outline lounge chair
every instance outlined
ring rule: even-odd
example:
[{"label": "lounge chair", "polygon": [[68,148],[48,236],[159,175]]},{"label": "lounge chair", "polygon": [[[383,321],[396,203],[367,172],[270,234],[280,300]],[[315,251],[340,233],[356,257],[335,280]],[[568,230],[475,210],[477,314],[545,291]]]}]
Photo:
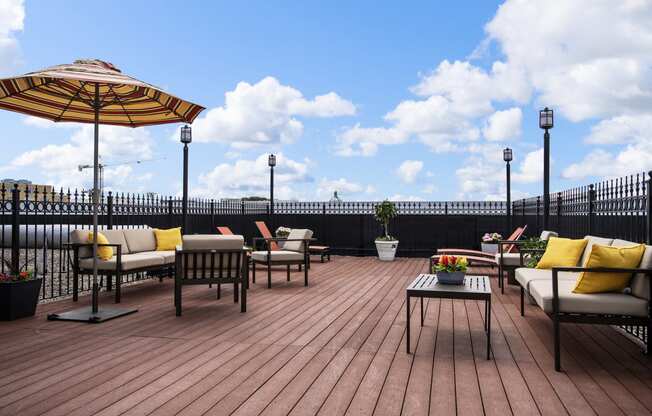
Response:
[{"label": "lounge chair", "polygon": [[220,296],[221,284],[232,283],[234,287],[234,303],[240,301],[242,313],[246,311],[246,289],[248,278],[248,263],[244,246],[244,237],[236,235],[227,236],[219,235],[185,235],[183,239],[182,247],[176,250],[175,259],[176,270],[174,299],[177,317],[182,315],[182,286],[202,284],[208,285],[218,284],[218,300]]},{"label": "lounge chair", "polygon": [[220,234],[225,235],[234,235],[234,234],[229,227],[225,226],[218,226],[217,229]]},{"label": "lounge chair", "polygon": [[[488,253],[476,250],[452,248],[437,249],[437,255],[447,255],[464,256],[468,259],[470,264],[475,263],[479,265],[496,265],[495,253]],[[512,241],[518,240],[524,233],[528,225],[516,228],[507,240]],[[512,245],[504,250],[507,253],[511,253],[515,251],[517,246]]]},{"label": "lounge chair", "polygon": [[[271,288],[271,268],[275,265],[287,265],[287,280],[290,281],[290,265],[296,265],[303,266],[304,274],[304,285],[308,286],[309,254],[308,248],[312,237],[312,231],[307,229],[292,229],[287,238],[254,238],[254,248],[258,245],[255,243],[259,240],[264,241],[267,249],[250,253],[253,265],[252,272],[252,281],[255,283],[256,264],[267,264],[268,288]],[[283,249],[273,250],[274,243],[283,242]]]}]

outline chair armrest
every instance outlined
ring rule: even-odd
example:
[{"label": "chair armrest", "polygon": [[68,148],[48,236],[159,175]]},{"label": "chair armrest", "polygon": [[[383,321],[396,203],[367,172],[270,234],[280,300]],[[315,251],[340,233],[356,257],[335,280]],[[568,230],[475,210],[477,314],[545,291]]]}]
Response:
[{"label": "chair armrest", "polygon": [[[64,243],[63,245],[74,249],[75,248],[88,247],[92,248],[93,247],[93,243]],[[121,244],[113,244],[109,243],[103,244],[98,243],[97,246],[100,247],[114,247],[116,248],[121,247]]]}]

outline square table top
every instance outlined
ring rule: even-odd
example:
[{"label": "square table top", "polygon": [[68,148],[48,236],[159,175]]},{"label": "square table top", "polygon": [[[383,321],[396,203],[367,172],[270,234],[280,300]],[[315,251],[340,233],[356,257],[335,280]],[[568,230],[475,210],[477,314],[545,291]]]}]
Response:
[{"label": "square table top", "polygon": [[451,298],[468,299],[484,299],[491,296],[491,288],[490,281],[488,276],[465,276],[465,280],[463,285],[446,284],[439,283],[435,274],[420,274],[407,288],[408,295],[415,296]]}]

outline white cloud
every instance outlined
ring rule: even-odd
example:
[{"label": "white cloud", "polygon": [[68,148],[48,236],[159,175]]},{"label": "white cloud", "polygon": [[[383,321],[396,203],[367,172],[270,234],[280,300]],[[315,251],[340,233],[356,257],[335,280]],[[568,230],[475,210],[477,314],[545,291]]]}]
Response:
[{"label": "white cloud", "polygon": [[290,86],[283,85],[274,77],[267,77],[252,85],[246,82],[239,82],[234,90],[225,93],[225,105],[207,111],[193,123],[193,138],[200,142],[216,142],[229,143],[235,148],[250,148],[259,145],[292,143],[302,135],[304,128],[303,123],[296,117],[329,117],[355,115],[355,105],[332,92],[318,96],[311,100],[305,99],[300,91]]},{"label": "white cloud", "polygon": [[401,194],[399,193],[400,194],[395,194],[387,198],[391,201],[398,201],[413,202],[424,201],[424,199],[418,196]]},{"label": "white cloud", "polygon": [[514,182],[521,183],[533,183],[543,181],[543,171],[544,153],[543,148],[537,150],[527,153],[519,164],[519,168],[512,176]]},{"label": "white cloud", "polygon": [[483,129],[483,135],[487,140],[494,141],[502,141],[516,137],[521,134],[522,112],[520,108],[514,107],[507,110],[497,111],[488,118]]},{"label": "white cloud", "polygon": [[[92,188],[92,170],[88,169],[79,173],[78,165],[92,164],[93,158],[93,141],[94,129],[92,125],[69,124],[68,126],[74,129],[68,142],[60,145],[49,144],[41,148],[22,153],[12,160],[9,165],[2,168],[5,172],[24,168],[34,169],[43,174],[49,183],[58,187],[69,187]],[[147,128],[131,129],[131,128],[102,125],[100,129],[100,155],[105,163],[109,164],[116,161],[134,160],[134,155],[141,159],[147,159],[152,157],[153,141]],[[104,173],[105,188],[134,191],[140,184],[136,181],[126,180],[132,178],[132,168],[128,166],[117,166],[113,168],[107,168]],[[48,122],[39,125],[43,127],[49,127],[60,126],[56,123]]]},{"label": "white cloud", "polygon": [[643,142],[652,139],[652,114],[642,114],[640,115],[628,115],[620,116],[600,121],[598,124],[592,127],[590,135],[585,139],[586,143],[593,144],[617,144],[633,142]]},{"label": "white cloud", "polygon": [[7,73],[20,63],[20,53],[18,41],[15,36],[17,32],[21,32],[24,27],[25,10],[23,0],[4,0],[0,2],[0,73]]},{"label": "white cloud", "polygon": [[344,178],[342,178],[331,180],[324,178],[319,182],[316,193],[317,200],[327,200],[331,198],[336,190],[339,197],[345,200],[353,200],[363,192],[370,192],[369,188],[365,189],[365,187],[359,183],[350,181]]},{"label": "white cloud", "polygon": [[422,170],[424,165],[422,161],[416,160],[406,160],[397,168],[396,173],[398,176],[404,183],[409,184],[414,183],[418,175]]},{"label": "white cloud", "polygon": [[629,144],[622,150],[616,153],[610,152],[603,149],[596,149],[592,151],[581,161],[570,165],[563,171],[562,177],[569,179],[582,179],[592,177],[596,177],[611,178],[650,170],[652,167],[652,141],[643,141],[633,144]]},{"label": "white cloud", "polygon": [[[221,163],[208,172],[201,174],[198,179],[198,185],[191,187],[191,193],[196,196],[215,198],[235,198],[251,196],[267,196],[269,192],[269,181],[270,173],[268,165],[268,154],[264,153],[253,160],[240,159],[232,163]],[[275,187],[274,185],[275,198],[282,199],[306,199],[295,187],[303,183],[312,182],[313,178],[309,174],[310,160],[300,162],[287,158],[283,153],[277,153],[277,163],[274,173]]]}]

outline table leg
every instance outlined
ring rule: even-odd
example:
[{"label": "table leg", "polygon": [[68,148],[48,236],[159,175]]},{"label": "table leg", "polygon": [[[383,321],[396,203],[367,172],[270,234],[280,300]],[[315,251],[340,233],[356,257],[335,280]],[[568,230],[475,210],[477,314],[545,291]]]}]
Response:
[{"label": "table leg", "polygon": [[410,354],[410,298],[409,294],[407,295],[406,296],[406,349],[408,354]]},{"label": "table leg", "polygon": [[485,301],[484,316],[484,330],[487,331],[487,322],[488,310],[488,306],[487,301]]},{"label": "table leg", "polygon": [[488,311],[486,316],[487,326],[487,360],[491,359],[490,358],[490,351],[491,329],[491,299],[489,298],[486,302],[487,307],[487,311]]},{"label": "table leg", "polygon": [[424,314],[423,301],[423,297],[421,297],[420,300],[420,315],[421,327],[423,327],[424,321]]}]

